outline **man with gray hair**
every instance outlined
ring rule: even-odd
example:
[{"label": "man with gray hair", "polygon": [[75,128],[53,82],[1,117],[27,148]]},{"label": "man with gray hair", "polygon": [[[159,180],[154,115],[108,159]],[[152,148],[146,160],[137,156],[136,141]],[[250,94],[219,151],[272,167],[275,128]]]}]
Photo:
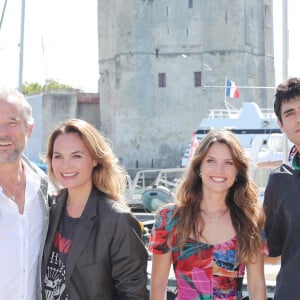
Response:
[{"label": "man with gray hair", "polygon": [[15,90],[9,90],[1,89],[0,94],[0,244],[1,267],[0,272],[0,299],[21,299],[26,300],[41,299],[40,265],[47,231],[49,207],[47,197],[48,182],[47,177],[39,168],[31,163],[22,155],[28,139],[32,133],[34,122],[32,115],[32,109],[23,94]]}]

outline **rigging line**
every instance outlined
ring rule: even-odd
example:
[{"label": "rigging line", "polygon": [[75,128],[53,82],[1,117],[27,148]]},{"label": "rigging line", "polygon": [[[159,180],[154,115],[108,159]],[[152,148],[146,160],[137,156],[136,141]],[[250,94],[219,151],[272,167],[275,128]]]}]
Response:
[{"label": "rigging line", "polygon": [[0,32],[1,30],[2,25],[4,18],[5,13],[7,2],[9,0],[5,0],[4,5],[2,11],[2,13],[0,23]]}]

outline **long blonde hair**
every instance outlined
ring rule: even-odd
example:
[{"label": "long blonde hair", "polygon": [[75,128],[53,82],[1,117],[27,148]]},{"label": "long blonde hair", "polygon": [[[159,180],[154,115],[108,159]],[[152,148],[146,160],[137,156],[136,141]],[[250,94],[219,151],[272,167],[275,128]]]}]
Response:
[{"label": "long blonde hair", "polygon": [[[205,137],[198,146],[184,177],[176,190],[177,207],[173,216],[179,218],[179,222],[176,228],[176,235],[178,236],[179,248],[182,250],[187,240],[191,234],[200,240],[204,227],[204,222],[200,213],[200,203],[202,200],[202,181],[199,177],[199,171],[201,164],[209,149],[215,143],[219,143],[227,145],[232,155],[233,161],[238,170],[238,173],[236,181],[227,193],[226,203],[230,210],[231,218],[237,237],[238,246],[237,255],[240,262],[246,263],[250,261],[254,254],[261,249],[263,245],[262,234],[262,223],[263,219],[261,210],[258,199],[258,190],[256,185],[249,176],[249,161],[244,151],[232,132],[221,129],[212,129]],[[199,230],[199,223],[200,225],[200,233]]]},{"label": "long blonde hair", "polygon": [[55,186],[59,186],[57,181],[53,172],[52,161],[55,141],[58,136],[65,133],[75,133],[80,137],[88,149],[92,157],[97,163],[93,170],[92,179],[93,179],[93,183],[98,189],[106,194],[110,199],[121,201],[123,197],[126,186],[126,172],[124,168],[120,166],[116,157],[108,143],[102,135],[98,131],[98,130],[89,123],[81,119],[71,119],[64,122],[54,129],[49,138],[48,143],[46,156],[48,164],[48,171],[49,177]]}]

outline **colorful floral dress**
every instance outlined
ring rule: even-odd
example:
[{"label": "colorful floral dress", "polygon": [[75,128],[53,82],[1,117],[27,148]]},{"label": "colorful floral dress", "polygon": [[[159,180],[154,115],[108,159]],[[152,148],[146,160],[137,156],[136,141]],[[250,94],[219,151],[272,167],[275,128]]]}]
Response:
[{"label": "colorful floral dress", "polygon": [[184,248],[182,253],[180,253],[175,235],[173,233],[178,220],[170,219],[176,206],[169,206],[161,210],[160,214],[156,215],[156,220],[150,237],[149,250],[156,254],[163,254],[172,251],[172,257],[174,272],[176,277],[178,289],[178,295],[177,300],[225,300],[237,300],[242,299],[242,284],[245,268],[245,266],[239,263],[236,258],[237,241],[235,237],[226,242],[216,245],[209,245],[203,242],[199,242],[190,238]]}]

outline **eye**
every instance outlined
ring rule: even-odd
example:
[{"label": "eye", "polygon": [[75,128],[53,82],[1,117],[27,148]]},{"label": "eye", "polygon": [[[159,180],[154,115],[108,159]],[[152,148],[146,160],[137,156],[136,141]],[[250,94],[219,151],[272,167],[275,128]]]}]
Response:
[{"label": "eye", "polygon": [[226,164],[229,165],[233,165],[233,161],[227,161]]},{"label": "eye", "polygon": [[72,156],[74,157],[72,158],[79,159],[82,157],[82,156],[78,154],[76,154]]},{"label": "eye", "polygon": [[284,116],[285,117],[287,117],[292,115],[295,113],[293,111],[289,111],[285,113]]},{"label": "eye", "polygon": [[209,163],[213,163],[215,161],[212,159],[207,159],[206,162]]},{"label": "eye", "polygon": [[19,122],[15,121],[11,121],[8,123],[9,127],[15,127],[19,125]]},{"label": "eye", "polygon": [[53,159],[58,159],[62,158],[62,156],[58,154],[54,154],[56,155],[53,155]]}]

